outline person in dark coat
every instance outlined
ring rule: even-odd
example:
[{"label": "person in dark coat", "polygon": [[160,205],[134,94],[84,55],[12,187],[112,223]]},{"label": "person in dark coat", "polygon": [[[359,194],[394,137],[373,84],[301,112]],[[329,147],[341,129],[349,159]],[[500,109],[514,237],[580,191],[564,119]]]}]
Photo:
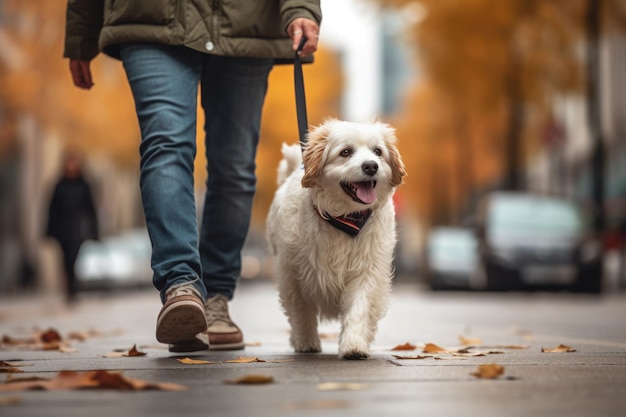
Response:
[{"label": "person in dark coat", "polygon": [[98,225],[96,212],[91,189],[83,174],[81,156],[75,151],[68,151],[64,157],[62,178],[56,183],[49,206],[47,235],[58,242],[63,256],[63,266],[66,277],[66,293],[68,302],[74,301],[77,293],[76,275],[74,269],[79,250],[83,242],[90,239],[98,240]]}]

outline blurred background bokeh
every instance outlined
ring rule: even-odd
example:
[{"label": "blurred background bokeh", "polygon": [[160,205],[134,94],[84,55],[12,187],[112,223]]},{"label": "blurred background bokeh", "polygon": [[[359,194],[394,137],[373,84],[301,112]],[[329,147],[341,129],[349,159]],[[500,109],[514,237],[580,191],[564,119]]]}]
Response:
[{"label": "blurred background bokeh", "polygon": [[[626,183],[626,0],[321,0],[324,16],[316,62],[304,68],[309,121],[314,126],[330,116],[359,122],[379,118],[395,126],[408,174],[396,197],[400,241],[396,261],[398,280],[415,280],[444,290],[447,281],[435,281],[435,262],[453,270],[459,288],[488,289],[490,272],[504,276],[501,268],[487,268],[490,251],[504,240],[489,241],[492,226],[486,207],[494,193],[503,191],[570,202],[581,214],[571,235],[560,230],[553,246],[536,249],[530,257],[546,259],[560,251],[561,258],[545,267],[522,261],[525,276],[541,281],[546,273],[572,283],[564,267],[568,262],[577,268],[591,258],[599,262],[593,274],[607,292],[625,287]],[[67,63],[62,57],[66,0],[0,0],[0,294],[31,290],[47,292],[62,288],[59,247],[45,235],[48,206],[53,188],[60,175],[63,151],[69,147],[82,152],[98,215],[100,240],[84,244],[76,266],[83,285],[150,285],[148,245],[138,188],[139,136],[133,101],[120,63],[101,54],[93,63],[95,87],[87,93],[72,86]],[[245,251],[243,277],[250,280],[272,279],[264,238],[265,217],[274,192],[281,142],[297,142],[292,66],[276,66],[272,73],[264,112],[257,168],[258,186],[251,231]],[[196,185],[199,202],[205,177],[202,139],[197,142]],[[519,247],[521,240],[552,242],[545,234],[511,238]],[[563,240],[576,241],[567,254],[563,250]],[[440,251],[436,262],[428,259],[434,250]],[[528,250],[504,245],[518,254]],[[533,217],[533,209],[517,215]]]}]

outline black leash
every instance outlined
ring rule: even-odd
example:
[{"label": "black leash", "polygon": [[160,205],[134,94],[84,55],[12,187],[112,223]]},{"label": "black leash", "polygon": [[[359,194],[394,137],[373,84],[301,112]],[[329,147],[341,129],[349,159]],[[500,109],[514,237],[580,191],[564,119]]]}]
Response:
[{"label": "black leash", "polygon": [[[301,147],[303,152],[307,142],[308,125],[302,63],[298,54],[302,49],[307,40],[303,35],[295,55],[294,72],[296,108],[299,136]],[[371,208],[360,212],[351,213],[345,216],[331,216],[326,213],[322,213],[318,212],[322,218],[334,227],[344,232],[353,238],[356,237],[363,227],[372,213]]]},{"label": "black leash", "polygon": [[303,47],[307,40],[307,38],[303,36],[295,54],[294,72],[296,107],[298,128],[301,147],[303,150],[307,142],[308,124],[306,106],[306,102],[304,84],[302,65],[298,52],[302,51]]}]

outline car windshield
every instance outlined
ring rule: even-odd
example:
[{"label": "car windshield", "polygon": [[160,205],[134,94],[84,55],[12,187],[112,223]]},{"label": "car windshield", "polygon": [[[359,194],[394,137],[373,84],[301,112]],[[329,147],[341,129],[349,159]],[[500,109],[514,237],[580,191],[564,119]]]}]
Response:
[{"label": "car windshield", "polygon": [[553,199],[514,197],[510,198],[498,198],[493,200],[488,220],[490,229],[504,233],[547,235],[578,235],[583,232],[583,222],[580,213],[575,205],[567,201]]}]

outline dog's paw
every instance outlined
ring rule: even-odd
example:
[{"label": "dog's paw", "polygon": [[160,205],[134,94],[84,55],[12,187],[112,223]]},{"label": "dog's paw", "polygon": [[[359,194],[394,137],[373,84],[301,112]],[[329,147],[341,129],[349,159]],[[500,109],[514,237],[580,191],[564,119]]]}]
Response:
[{"label": "dog's paw", "polygon": [[355,350],[354,351],[342,352],[340,352],[339,356],[341,359],[352,360],[362,360],[367,359],[371,357],[369,353]]},{"label": "dog's paw", "polygon": [[319,341],[293,341],[292,344],[295,352],[300,353],[317,353],[321,352],[321,345]]}]

